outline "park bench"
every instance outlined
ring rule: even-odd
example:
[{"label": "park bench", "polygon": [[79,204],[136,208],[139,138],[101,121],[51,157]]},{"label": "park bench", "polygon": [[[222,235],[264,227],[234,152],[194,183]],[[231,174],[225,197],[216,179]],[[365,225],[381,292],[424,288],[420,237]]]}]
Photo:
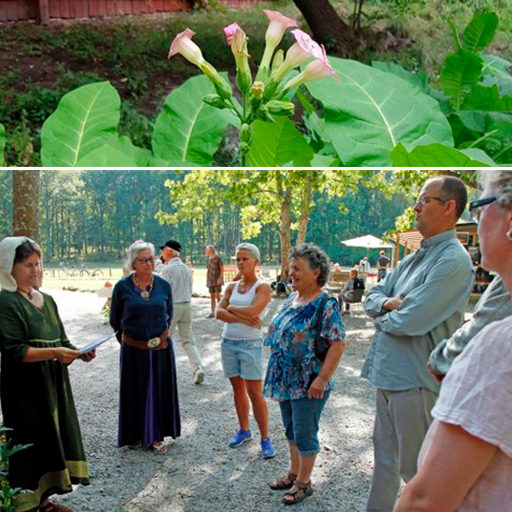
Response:
[{"label": "park bench", "polygon": [[342,290],[345,284],[350,278],[350,271],[346,271],[338,272],[332,272],[326,285],[325,286],[325,291],[332,295],[339,294]]}]

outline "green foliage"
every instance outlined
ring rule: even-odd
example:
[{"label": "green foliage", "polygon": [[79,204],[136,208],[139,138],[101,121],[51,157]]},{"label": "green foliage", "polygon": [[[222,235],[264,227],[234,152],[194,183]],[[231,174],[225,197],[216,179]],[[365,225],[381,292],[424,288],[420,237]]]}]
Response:
[{"label": "green foliage", "polygon": [[292,122],[286,118],[278,118],[275,123],[265,123],[261,121],[256,121],[253,125],[251,148],[248,155],[248,165],[252,167],[277,167],[287,165],[292,165],[296,167],[309,166],[313,157],[313,151],[305,139]]},{"label": "green foliage", "polygon": [[391,151],[391,158],[394,166],[399,167],[438,167],[441,161],[444,167],[485,167],[494,164],[483,151],[477,149],[459,150],[437,143],[426,145],[418,146],[409,152],[401,142]]},{"label": "green foliage", "polygon": [[16,508],[15,503],[15,497],[24,491],[20,488],[13,488],[9,485],[8,478],[8,459],[18,452],[29,447],[31,445],[19,445],[13,446],[11,442],[6,440],[6,433],[9,429],[3,426],[0,426],[0,510],[3,512],[14,512]]},{"label": "green foliage", "polygon": [[467,50],[459,49],[457,52],[447,57],[441,76],[441,86],[446,94],[452,99],[453,105],[456,110],[460,110],[467,97],[471,94],[473,88],[477,83],[480,77],[483,67],[483,59]]},{"label": "green foliage", "polygon": [[206,76],[198,76],[189,79],[181,86],[173,91],[166,99],[163,112],[157,117],[153,134],[152,145],[155,156],[169,161],[174,166],[186,165],[207,166],[211,164],[213,157],[219,146],[223,135],[229,123],[236,124],[237,120],[228,110],[219,110],[205,104],[202,100],[204,96],[214,92],[214,88]]},{"label": "green foliage", "polygon": [[493,12],[477,14],[466,28],[463,35],[463,48],[472,53],[479,53],[483,51],[493,39],[498,25],[498,16]]},{"label": "green foliage", "polygon": [[347,166],[381,166],[390,165],[390,153],[397,143],[401,141],[411,146],[436,142],[453,145],[450,127],[437,102],[402,80],[393,75],[353,61],[331,58],[331,63],[341,80],[341,84],[330,81],[308,83],[307,88],[315,98],[321,102],[324,108],[325,129],[343,164]]},{"label": "green foliage", "polygon": [[512,95],[512,76],[509,72],[509,70],[512,66],[512,62],[503,59],[495,55],[483,54],[482,57],[484,61],[484,66],[482,70],[482,84],[488,86],[497,85],[501,95]]},{"label": "green foliage", "polygon": [[50,167],[73,167],[79,165],[81,160],[90,153],[104,144],[107,139],[111,138],[116,131],[120,115],[120,99],[116,90],[107,82],[102,82],[84,86],[65,95],[59,103],[57,110],[44,123],[41,136],[42,140],[42,157],[43,165]]}]

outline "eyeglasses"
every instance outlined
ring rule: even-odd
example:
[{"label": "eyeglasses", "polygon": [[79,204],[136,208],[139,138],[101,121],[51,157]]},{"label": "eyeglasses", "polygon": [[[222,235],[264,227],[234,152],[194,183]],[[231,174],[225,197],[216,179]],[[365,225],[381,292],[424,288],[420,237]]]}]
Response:
[{"label": "eyeglasses", "polygon": [[142,264],[154,263],[155,261],[155,259],[153,258],[137,258],[137,262],[141,263]]},{"label": "eyeglasses", "polygon": [[497,200],[497,197],[493,196],[491,197],[485,198],[470,202],[469,211],[472,216],[473,220],[477,223],[479,222],[480,216],[482,212],[482,208],[492,203]]},{"label": "eyeglasses", "polygon": [[415,203],[415,204],[419,204],[423,206],[427,204],[432,200],[436,200],[443,203],[445,203],[450,200],[449,199],[445,199],[437,196],[431,196],[423,195],[418,197]]}]

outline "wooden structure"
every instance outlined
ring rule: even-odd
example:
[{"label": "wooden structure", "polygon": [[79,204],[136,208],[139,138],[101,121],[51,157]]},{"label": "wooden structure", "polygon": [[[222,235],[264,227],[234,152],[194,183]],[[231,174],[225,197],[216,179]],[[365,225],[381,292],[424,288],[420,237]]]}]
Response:
[{"label": "wooden structure", "polygon": [[[470,255],[474,263],[476,278],[474,292],[479,293],[484,291],[493,277],[481,267],[479,263],[480,259],[478,233],[478,227],[476,223],[472,221],[459,221],[456,226],[457,237],[464,246]],[[399,248],[403,246],[404,252],[404,257],[420,248],[423,238],[419,231],[413,230],[402,232],[396,232],[395,247],[393,257],[393,266],[397,265],[399,257]]]},{"label": "wooden structure", "polygon": [[[99,17],[112,17],[126,15],[162,13],[192,10],[194,0],[0,0],[0,21],[13,21],[36,20],[46,25],[51,19],[83,19]],[[263,0],[219,0],[229,8],[234,8],[253,5],[261,2]]]}]

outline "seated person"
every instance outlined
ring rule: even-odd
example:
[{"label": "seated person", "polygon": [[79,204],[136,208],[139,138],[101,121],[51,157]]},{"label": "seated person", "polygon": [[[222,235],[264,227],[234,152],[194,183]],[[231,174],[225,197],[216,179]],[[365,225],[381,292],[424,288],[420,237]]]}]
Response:
[{"label": "seated person", "polygon": [[[365,289],[365,283],[359,276],[359,271],[355,268],[350,271],[350,278],[345,285],[338,297],[338,301],[343,314],[350,314],[350,303],[357,303],[362,301],[362,297]],[[345,309],[343,312],[343,303],[345,303]]]}]

